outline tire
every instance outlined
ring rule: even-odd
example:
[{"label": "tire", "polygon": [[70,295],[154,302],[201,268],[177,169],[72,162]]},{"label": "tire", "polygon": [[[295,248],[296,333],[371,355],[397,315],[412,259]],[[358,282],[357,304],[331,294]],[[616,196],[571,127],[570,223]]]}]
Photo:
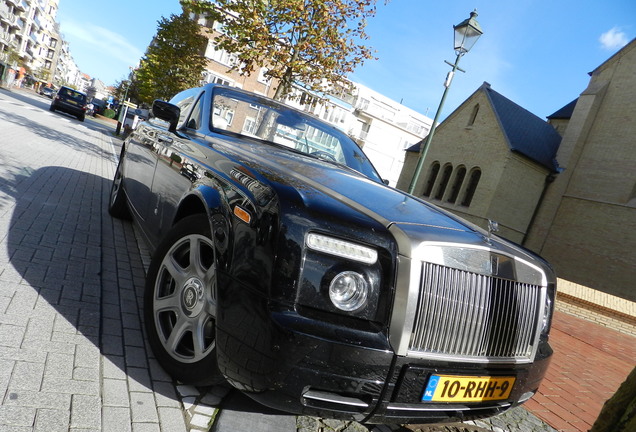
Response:
[{"label": "tire", "polygon": [[85,118],[85,115],[81,115],[77,116],[77,117],[80,122],[84,122]]},{"label": "tire", "polygon": [[110,194],[109,196],[108,211],[111,216],[120,219],[128,220],[132,218],[127,204],[125,194],[122,187],[122,182],[123,178],[122,171],[124,154],[122,153],[120,156],[119,162],[112,182]]},{"label": "tire", "polygon": [[56,108],[55,108],[54,104],[51,104],[49,108],[49,111],[54,112],[55,112]]},{"label": "tire", "polygon": [[215,247],[212,239],[208,217],[204,214],[197,214],[183,219],[172,228],[157,248],[151,262],[146,280],[144,299],[144,319],[150,346],[158,361],[167,373],[183,383],[202,386],[216,384],[225,381],[218,370],[216,344],[216,288],[217,280]]}]

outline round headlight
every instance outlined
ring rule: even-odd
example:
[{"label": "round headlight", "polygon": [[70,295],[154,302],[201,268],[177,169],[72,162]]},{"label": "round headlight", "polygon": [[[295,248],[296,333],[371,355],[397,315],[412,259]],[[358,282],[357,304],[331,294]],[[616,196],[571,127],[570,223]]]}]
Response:
[{"label": "round headlight", "polygon": [[368,295],[369,287],[367,282],[361,274],[351,271],[346,271],[340,273],[334,277],[329,286],[329,295],[332,302],[337,308],[346,311],[354,311],[362,307],[366,304]]}]

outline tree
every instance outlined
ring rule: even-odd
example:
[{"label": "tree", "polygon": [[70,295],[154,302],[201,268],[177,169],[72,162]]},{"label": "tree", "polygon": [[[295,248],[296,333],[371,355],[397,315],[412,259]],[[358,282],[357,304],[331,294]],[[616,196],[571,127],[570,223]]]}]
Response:
[{"label": "tree", "polygon": [[214,39],[218,47],[238,56],[238,63],[232,68],[247,76],[257,68],[263,67],[267,69],[266,75],[279,83],[274,98],[281,99],[289,93],[294,82],[300,82],[308,89],[319,92],[324,91],[326,87],[340,87],[347,84],[345,78],[366,60],[373,58],[372,49],[359,43],[368,38],[365,32],[367,18],[374,16],[376,11],[375,0],[217,0],[213,2],[202,0],[181,0],[182,8],[204,16],[220,24],[223,32]]},{"label": "tree", "polygon": [[49,82],[51,74],[50,71],[43,66],[42,66],[35,71],[35,76],[39,79],[45,82]]},{"label": "tree", "polygon": [[131,99],[136,98],[139,103],[151,103],[155,99],[161,99],[168,100],[177,93],[188,88],[198,86],[206,63],[203,53],[207,43],[207,38],[201,34],[200,26],[194,21],[190,19],[185,12],[178,16],[172,14],[169,19],[163,18],[159,21],[157,33],[141,61],[132,81],[131,89],[135,92],[128,92]]}]

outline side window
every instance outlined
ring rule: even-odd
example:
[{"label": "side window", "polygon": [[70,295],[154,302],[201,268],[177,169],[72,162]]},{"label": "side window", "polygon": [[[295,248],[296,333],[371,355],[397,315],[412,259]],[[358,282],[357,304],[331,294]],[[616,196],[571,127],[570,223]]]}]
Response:
[{"label": "side window", "polygon": [[450,196],[448,198],[448,203],[456,203],[460,190],[465,178],[466,174],[466,167],[460,166],[456,171],[454,180],[452,184]]},{"label": "side window", "polygon": [[450,179],[453,168],[451,164],[446,164],[443,169],[441,180],[438,186],[437,191],[434,198],[438,200],[441,200],[445,192]]},{"label": "side window", "polygon": [[460,205],[468,207],[471,204],[481,176],[481,171],[478,167],[471,170],[469,177],[469,182],[464,194],[464,196]]},{"label": "side window", "polygon": [[178,124],[183,125],[189,116],[192,106],[198,99],[199,94],[201,94],[201,90],[197,88],[182,91],[173,97],[170,101],[170,103],[175,105],[180,108],[180,116]]},{"label": "side window", "polygon": [[185,121],[190,109],[194,101],[194,95],[185,98],[180,101],[176,104],[180,109],[180,113],[179,124],[183,124]]},{"label": "side window", "polygon": [[203,97],[199,97],[193,109],[189,119],[186,125],[187,128],[198,130],[201,126],[202,116],[202,103]]},{"label": "side window", "polygon": [[429,197],[431,194],[440,169],[440,165],[437,161],[432,164],[430,172],[423,195],[424,196]]},{"label": "side window", "polygon": [[473,126],[474,124],[480,108],[479,104],[476,104],[474,107],[468,122],[467,126]]}]

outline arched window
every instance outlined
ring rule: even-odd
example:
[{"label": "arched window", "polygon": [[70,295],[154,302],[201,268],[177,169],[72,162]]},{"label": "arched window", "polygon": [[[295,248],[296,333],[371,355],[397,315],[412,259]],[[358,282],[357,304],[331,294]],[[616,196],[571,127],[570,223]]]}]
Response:
[{"label": "arched window", "polygon": [[468,207],[471,203],[481,176],[481,170],[478,168],[473,168],[470,173],[469,178],[469,182],[465,191],[464,196],[460,205]]},{"label": "arched window", "polygon": [[452,182],[451,191],[447,201],[450,203],[455,203],[457,199],[462,185],[466,175],[466,168],[463,166],[459,166],[456,171],[453,183]]},{"label": "arched window", "polygon": [[479,104],[476,104],[474,107],[472,112],[467,126],[471,126],[474,124],[480,108]]},{"label": "arched window", "polygon": [[423,195],[424,196],[428,197],[430,196],[438,174],[440,169],[440,165],[438,161],[432,163],[426,186]]},{"label": "arched window", "polygon": [[440,200],[441,200],[443,196],[450,179],[452,171],[452,164],[448,164],[444,166],[441,179],[438,186],[437,191],[434,198]]}]

